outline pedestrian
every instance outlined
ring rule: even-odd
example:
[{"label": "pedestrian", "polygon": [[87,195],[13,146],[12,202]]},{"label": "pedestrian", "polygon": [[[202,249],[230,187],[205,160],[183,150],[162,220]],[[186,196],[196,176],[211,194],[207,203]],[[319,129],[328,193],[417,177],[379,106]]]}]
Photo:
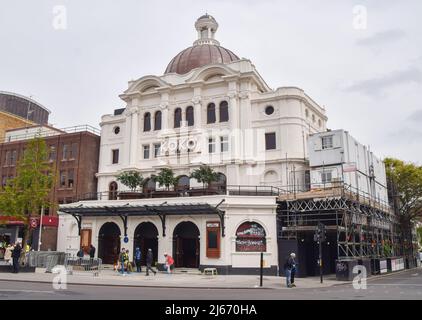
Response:
[{"label": "pedestrian", "polygon": [[91,259],[94,259],[95,255],[96,249],[91,243],[90,245],[89,254]]},{"label": "pedestrian", "polygon": [[[293,271],[294,273],[296,269],[295,254],[291,252],[290,256],[288,256],[285,262],[284,267],[286,278],[286,286],[289,288],[295,287],[294,283],[292,283],[292,270],[295,270]],[[294,277],[293,280],[294,282]]]},{"label": "pedestrian", "polygon": [[166,253],[164,253],[165,261],[165,266],[168,274],[170,274],[173,272],[171,271],[174,267],[174,260],[171,256]]},{"label": "pedestrian", "polygon": [[153,270],[151,266],[152,266],[153,260],[153,253],[151,248],[149,248],[147,253],[146,260],[146,276],[149,276],[149,270],[151,270],[155,276],[157,272]]},{"label": "pedestrian", "polygon": [[126,252],[125,248],[122,248],[122,249],[118,257],[118,265],[119,263],[121,267],[121,271],[122,275],[125,275],[125,258]]},{"label": "pedestrian", "polygon": [[5,250],[4,259],[7,264],[13,264],[11,263],[12,259],[12,252],[14,248],[14,244],[9,244],[6,248]]},{"label": "pedestrian", "polygon": [[77,253],[77,257],[79,258],[83,258],[84,256],[84,251],[82,247],[81,247],[79,251]]},{"label": "pedestrian", "polygon": [[141,259],[142,255],[141,251],[139,247],[138,246],[135,250],[135,257],[134,255],[135,260],[136,268],[137,266],[137,271],[138,273],[142,272],[141,263]]},{"label": "pedestrian", "polygon": [[125,258],[125,262],[127,266],[127,272],[130,273],[128,272],[133,272],[132,265],[131,261],[130,263],[129,255],[129,251],[130,250],[126,249]]},{"label": "pedestrian", "polygon": [[22,249],[19,243],[14,247],[14,248],[12,252],[13,266],[13,273],[18,273],[19,271],[19,259],[21,255]]}]

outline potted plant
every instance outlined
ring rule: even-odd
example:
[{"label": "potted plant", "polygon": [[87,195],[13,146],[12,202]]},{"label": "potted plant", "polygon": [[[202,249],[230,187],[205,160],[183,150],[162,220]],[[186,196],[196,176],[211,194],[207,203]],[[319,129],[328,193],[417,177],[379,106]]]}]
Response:
[{"label": "potted plant", "polygon": [[163,191],[156,191],[152,193],[153,198],[154,197],[168,197],[177,196],[177,192],[173,190],[172,192],[169,187],[173,187],[178,184],[178,179],[176,178],[172,169],[168,168],[162,168],[158,174],[152,177],[153,181],[158,183],[160,187],[164,187],[167,189]]},{"label": "potted plant", "polygon": [[135,171],[127,171],[122,173],[117,176],[117,180],[130,189],[130,192],[119,192],[119,198],[122,199],[133,199],[142,198],[143,194],[140,192],[136,192],[137,187],[143,186],[144,180],[142,176],[139,172]]},{"label": "potted plant", "polygon": [[206,165],[203,165],[196,169],[191,173],[190,178],[195,178],[198,182],[203,184],[203,189],[191,190],[189,191],[190,195],[201,195],[214,194],[218,194],[218,191],[214,190],[210,190],[211,183],[217,181],[219,177],[217,173],[210,167]]}]

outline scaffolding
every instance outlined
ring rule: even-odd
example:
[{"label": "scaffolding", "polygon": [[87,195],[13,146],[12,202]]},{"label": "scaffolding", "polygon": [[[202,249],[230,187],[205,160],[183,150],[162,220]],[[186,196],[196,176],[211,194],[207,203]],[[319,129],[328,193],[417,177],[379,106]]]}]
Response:
[{"label": "scaffolding", "polygon": [[[310,191],[297,193],[287,192],[279,196],[277,213],[278,227],[278,237],[282,240],[299,240],[298,233],[309,232],[314,232],[319,222],[325,224],[327,233],[336,234],[337,254],[337,259],[362,258],[378,258],[401,255],[401,249],[399,238],[398,220],[388,203],[384,203],[342,182],[337,182],[326,186],[315,188],[310,187]],[[292,188],[283,188],[288,191]]]}]

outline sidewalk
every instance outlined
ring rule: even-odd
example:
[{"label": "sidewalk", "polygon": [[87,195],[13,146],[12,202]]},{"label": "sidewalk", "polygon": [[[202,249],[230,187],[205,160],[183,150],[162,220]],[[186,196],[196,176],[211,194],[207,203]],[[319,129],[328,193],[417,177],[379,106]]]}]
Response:
[{"label": "sidewalk", "polygon": [[[191,274],[176,274],[168,275],[164,273],[158,273],[155,277],[152,273],[148,277],[144,274],[132,273],[124,276],[111,270],[102,270],[99,276],[94,277],[92,273],[76,272],[72,275],[67,275],[67,284],[90,285],[115,286],[152,287],[193,288],[238,289],[254,289],[259,288],[259,276],[243,275],[227,275],[211,276]],[[18,274],[0,273],[0,280],[13,281],[52,283],[57,274],[45,273],[45,269],[37,269],[37,273],[26,273]],[[310,278],[298,278],[294,280],[298,288],[321,288],[348,283],[343,281],[337,281],[331,278],[324,279],[324,284],[320,283],[319,277],[314,277]],[[285,285],[285,277],[264,276],[262,289],[283,289],[290,290]]]}]

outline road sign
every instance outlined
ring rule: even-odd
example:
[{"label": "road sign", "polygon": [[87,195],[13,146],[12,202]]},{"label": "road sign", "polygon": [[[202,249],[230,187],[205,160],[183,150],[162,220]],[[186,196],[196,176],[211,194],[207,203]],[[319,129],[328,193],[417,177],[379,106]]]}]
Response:
[{"label": "road sign", "polygon": [[37,228],[38,224],[38,223],[36,218],[30,218],[30,227],[34,229]]},{"label": "road sign", "polygon": [[129,241],[129,239],[126,235],[124,238],[124,243],[128,243]]},{"label": "road sign", "polygon": [[344,163],[343,166],[343,171],[344,173],[349,172],[353,172],[357,171],[357,166],[355,162],[352,162],[348,163]]}]

